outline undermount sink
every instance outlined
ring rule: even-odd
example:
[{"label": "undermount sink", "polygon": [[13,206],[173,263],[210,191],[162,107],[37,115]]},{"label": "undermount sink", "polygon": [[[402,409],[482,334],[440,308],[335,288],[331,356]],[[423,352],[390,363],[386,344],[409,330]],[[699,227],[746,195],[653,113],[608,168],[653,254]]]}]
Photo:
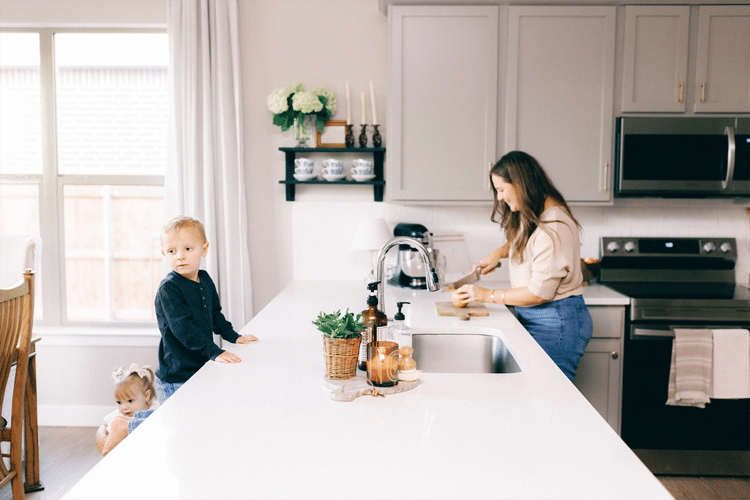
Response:
[{"label": "undermount sink", "polygon": [[492,329],[484,328],[466,328],[459,331],[434,329],[426,330],[413,330],[411,338],[414,351],[412,357],[416,362],[419,369],[429,373],[516,373],[521,371],[520,366],[502,338],[493,334]]}]

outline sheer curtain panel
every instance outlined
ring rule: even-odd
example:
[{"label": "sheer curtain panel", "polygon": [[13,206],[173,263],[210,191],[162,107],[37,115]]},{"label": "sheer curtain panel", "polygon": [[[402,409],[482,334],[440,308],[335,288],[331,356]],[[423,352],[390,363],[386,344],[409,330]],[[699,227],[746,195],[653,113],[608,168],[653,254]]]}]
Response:
[{"label": "sheer curtain panel", "polygon": [[167,0],[167,17],[170,48],[170,71],[172,90],[170,116],[170,140],[167,171],[165,177],[165,205],[167,218],[179,215],[193,216],[204,223],[210,244],[205,266],[217,285],[224,314],[238,330],[253,317],[243,165],[241,77],[238,32],[238,9],[236,0]]}]

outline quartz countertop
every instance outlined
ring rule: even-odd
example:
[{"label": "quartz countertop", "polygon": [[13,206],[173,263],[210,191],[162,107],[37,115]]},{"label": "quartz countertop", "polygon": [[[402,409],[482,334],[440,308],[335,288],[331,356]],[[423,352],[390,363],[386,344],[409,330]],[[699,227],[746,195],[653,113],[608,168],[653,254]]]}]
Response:
[{"label": "quartz countertop", "polygon": [[[465,321],[435,315],[434,302],[450,300],[448,293],[405,290],[387,287],[385,294],[387,311],[392,316],[397,299],[412,302],[403,309],[412,328],[491,329],[507,343],[523,370],[516,374],[452,374],[424,373],[416,389],[383,397],[362,396],[350,402],[332,401],[325,386],[321,337],[311,323],[320,311],[364,310],[367,293],[363,282],[323,281],[295,281],[240,331],[258,336],[258,343],[226,346],[244,360],[233,365],[210,362],[71,489],[65,498],[107,499],[112,498],[395,498],[598,499],[667,499],[671,496],[524,330],[506,307],[487,303],[490,315]],[[593,286],[586,289],[588,304],[613,305],[621,299],[604,287]]]}]

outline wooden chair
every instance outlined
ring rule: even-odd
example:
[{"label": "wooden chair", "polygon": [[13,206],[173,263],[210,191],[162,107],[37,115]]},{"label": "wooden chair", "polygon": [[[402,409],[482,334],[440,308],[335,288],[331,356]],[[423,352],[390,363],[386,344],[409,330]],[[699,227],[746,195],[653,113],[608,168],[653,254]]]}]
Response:
[{"label": "wooden chair", "polygon": [[[30,348],[33,318],[34,274],[29,268],[23,274],[24,280],[11,289],[0,289],[0,394],[4,393],[13,363],[18,360],[13,388],[12,408],[10,425],[4,425],[0,433],[0,442],[10,442],[9,453],[2,453],[2,458],[9,458],[10,468],[6,467],[4,459],[0,459],[0,488],[11,482],[13,500],[25,499],[23,478],[22,449],[24,406],[24,399],[28,370],[27,360]],[[0,399],[0,411],[2,406],[2,399]]]}]

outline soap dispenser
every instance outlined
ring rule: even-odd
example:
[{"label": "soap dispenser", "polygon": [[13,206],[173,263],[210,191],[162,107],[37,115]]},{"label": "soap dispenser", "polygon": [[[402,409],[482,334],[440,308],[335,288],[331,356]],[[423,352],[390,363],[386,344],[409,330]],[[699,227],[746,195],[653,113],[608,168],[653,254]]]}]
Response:
[{"label": "soap dispenser", "polygon": [[398,311],[394,316],[394,320],[390,328],[390,339],[402,345],[402,336],[411,336],[411,330],[405,323],[405,316],[402,311],[403,304],[410,304],[410,302],[397,302]]},{"label": "soap dispenser", "polygon": [[380,282],[376,281],[368,284],[369,295],[367,299],[368,308],[362,311],[363,320],[365,328],[360,346],[358,358],[358,369],[365,371],[367,370],[368,345],[372,342],[374,342],[385,336],[388,330],[388,323],[387,316],[377,308],[378,304],[377,292]]}]

